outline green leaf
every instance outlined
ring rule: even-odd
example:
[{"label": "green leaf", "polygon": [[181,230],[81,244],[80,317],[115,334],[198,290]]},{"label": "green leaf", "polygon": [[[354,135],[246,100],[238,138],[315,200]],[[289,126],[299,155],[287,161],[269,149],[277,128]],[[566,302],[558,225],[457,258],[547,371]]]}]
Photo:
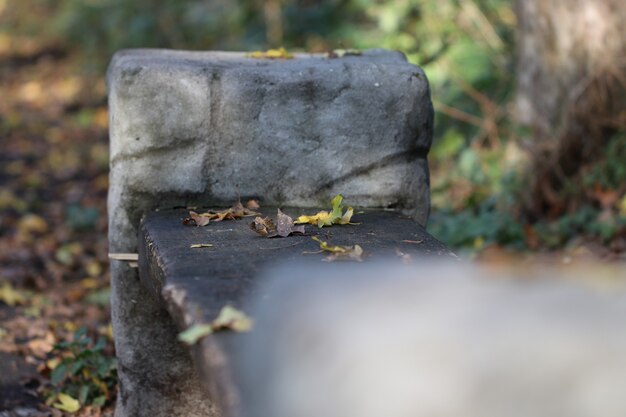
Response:
[{"label": "green leaf", "polygon": [[106,401],[106,397],[102,395],[97,397],[92,401],[92,405],[97,406],[102,406],[104,405]]},{"label": "green leaf", "polygon": [[95,351],[100,351],[104,349],[106,345],[106,341],[103,337],[99,337],[97,342],[93,348],[92,350]]},{"label": "green leaf", "polygon": [[332,200],[331,202],[332,206],[331,219],[331,224],[336,219],[341,218],[342,214],[342,208],[341,204],[343,200],[343,196],[341,194],[337,194]]},{"label": "green leaf", "polygon": [[84,365],[84,361],[80,360],[73,363],[72,364],[70,369],[70,373],[71,375],[75,375],[80,372]]},{"label": "green leaf", "polygon": [[58,386],[64,379],[68,370],[68,364],[66,363],[61,363],[61,364],[56,367],[56,368],[52,370],[51,375],[51,383],[56,386]]},{"label": "green leaf", "polygon": [[194,324],[182,332],[178,336],[178,340],[189,345],[192,345],[202,338],[214,332],[212,325],[206,324]]},{"label": "green leaf", "polygon": [[90,389],[90,386],[88,385],[82,385],[79,391],[78,400],[81,404],[86,404],[86,403]]},{"label": "green leaf", "polygon": [[115,369],[115,362],[112,360],[103,360],[98,364],[97,368],[97,372],[100,377],[106,377],[112,369]]},{"label": "green leaf", "polygon": [[87,303],[96,305],[102,307],[108,307],[110,303],[111,291],[109,287],[97,290],[89,294],[86,298]]},{"label": "green leaf", "polygon": [[330,226],[334,224],[356,224],[350,222],[353,212],[353,208],[349,207],[344,215],[342,215],[343,207],[342,205],[343,197],[340,193],[331,200],[332,208],[332,212],[324,211],[320,211],[316,214],[311,216],[304,215],[300,216],[295,220],[294,224],[313,224],[321,228],[325,226]]}]

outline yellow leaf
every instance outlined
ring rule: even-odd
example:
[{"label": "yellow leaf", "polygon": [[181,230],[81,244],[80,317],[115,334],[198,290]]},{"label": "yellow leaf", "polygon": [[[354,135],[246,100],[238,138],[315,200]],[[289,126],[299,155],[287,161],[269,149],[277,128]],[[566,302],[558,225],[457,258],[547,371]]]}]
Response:
[{"label": "yellow leaf", "polygon": [[311,238],[319,243],[322,251],[330,252],[331,253],[325,260],[329,262],[340,260],[351,260],[361,262],[362,260],[363,250],[357,243],[353,246],[336,246],[330,245],[326,242],[316,237]]},{"label": "yellow leaf", "polygon": [[282,47],[277,49],[269,49],[265,52],[261,51],[255,51],[247,54],[246,56],[251,58],[264,59],[290,59],[294,58],[294,55],[288,52],[285,48]]},{"label": "yellow leaf", "polygon": [[18,224],[18,228],[21,233],[28,234],[28,233],[43,234],[48,231],[48,225],[46,221],[40,216],[33,214],[28,214],[21,218]]},{"label": "yellow leaf", "polygon": [[60,358],[53,358],[46,361],[46,366],[51,370],[53,370],[60,364],[61,360]]},{"label": "yellow leaf", "polygon": [[350,250],[346,247],[340,246],[334,246],[330,245],[326,242],[316,237],[311,238],[320,244],[320,249],[324,251],[335,253],[344,253]]},{"label": "yellow leaf", "polygon": [[6,282],[0,288],[0,300],[6,304],[12,307],[19,304],[25,304],[26,298],[23,293],[14,289],[10,283]]},{"label": "yellow leaf", "polygon": [[220,311],[217,317],[209,324],[194,324],[178,335],[179,340],[189,345],[197,343],[201,338],[220,330],[232,330],[236,332],[246,332],[251,330],[254,322],[243,312],[229,305],[225,305]]},{"label": "yellow leaf", "polygon": [[75,399],[69,395],[63,393],[59,393],[57,398],[58,402],[52,405],[54,408],[71,413],[77,412],[80,408],[80,404],[78,400]]},{"label": "yellow leaf", "polygon": [[354,212],[353,208],[350,206],[342,216],[343,207],[341,204],[343,201],[343,196],[339,193],[331,200],[332,210],[331,212],[321,211],[312,216],[308,216],[304,215],[297,218],[295,222],[297,224],[303,224],[307,223],[316,225],[320,228],[326,226],[330,226],[334,224],[339,224],[343,225],[348,224],[357,224],[349,222]]},{"label": "yellow leaf", "polygon": [[192,345],[202,338],[212,333],[213,333],[213,326],[208,324],[194,324],[182,332],[178,336],[178,340],[179,340],[189,345]]},{"label": "yellow leaf", "polygon": [[326,211],[321,211],[316,214],[312,216],[308,216],[304,215],[298,217],[294,223],[297,224],[311,224],[316,225],[319,227],[328,226],[332,225],[332,214]]},{"label": "yellow leaf", "polygon": [[225,305],[221,310],[217,318],[212,322],[213,330],[230,329],[239,332],[246,332],[252,330],[253,321],[243,312],[229,305]]},{"label": "yellow leaf", "polygon": [[349,207],[346,211],[335,223],[344,225],[347,224],[351,224],[350,221],[354,211],[352,207]]},{"label": "yellow leaf", "polygon": [[80,284],[83,288],[88,289],[94,289],[98,287],[99,283],[96,279],[87,277],[81,280]]},{"label": "yellow leaf", "polygon": [[190,248],[206,248],[213,247],[213,244],[201,243],[199,244],[194,244],[190,245]]}]

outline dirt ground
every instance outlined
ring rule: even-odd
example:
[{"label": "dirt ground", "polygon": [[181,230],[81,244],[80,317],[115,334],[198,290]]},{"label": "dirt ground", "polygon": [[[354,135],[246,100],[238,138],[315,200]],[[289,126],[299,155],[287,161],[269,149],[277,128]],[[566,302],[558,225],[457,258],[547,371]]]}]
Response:
[{"label": "dirt ground", "polygon": [[[108,181],[107,117],[105,87],[102,77],[90,77],[80,73],[80,65],[70,53],[52,45],[42,45],[27,39],[11,39],[11,42],[0,42],[0,372],[0,417],[64,415],[61,411],[44,403],[50,384],[50,373],[54,365],[53,345],[71,340],[77,328],[86,327],[93,337],[102,336],[108,341],[102,355],[114,356],[109,320],[106,221],[106,196]],[[112,397],[105,406],[84,409],[78,414],[94,416],[111,414]]]}]

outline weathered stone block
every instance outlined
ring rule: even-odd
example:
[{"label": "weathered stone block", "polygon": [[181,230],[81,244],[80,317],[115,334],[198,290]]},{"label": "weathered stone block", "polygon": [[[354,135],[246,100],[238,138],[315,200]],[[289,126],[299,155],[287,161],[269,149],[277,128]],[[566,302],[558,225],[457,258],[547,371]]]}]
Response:
[{"label": "weathered stone block", "polygon": [[626,287],[620,267],[587,269],[524,268],[515,270],[481,268],[463,263],[439,265],[420,260],[414,267],[402,268],[395,263],[375,265],[288,266],[269,275],[276,278],[251,313],[255,320],[255,329],[240,346],[239,361],[245,412],[243,417],[380,417],[480,416],[485,417],[622,416],[626,407],[626,334],[623,330],[626,311]]},{"label": "weathered stone block", "polygon": [[183,195],[201,197],[204,203],[231,203],[237,195],[261,197],[266,204],[300,206],[325,206],[333,195],[342,192],[351,204],[373,207],[397,207],[412,212],[420,224],[426,224],[429,208],[428,170],[426,156],[431,143],[433,115],[428,84],[421,69],[407,62],[401,53],[386,51],[366,51],[363,55],[334,59],[305,55],[289,60],[261,60],[246,57],[240,53],[133,50],[117,53],[108,72],[112,171],[110,202],[113,224],[123,225],[123,235],[136,223],[136,212],[141,210],[151,195]]},{"label": "weathered stone block", "polygon": [[[431,143],[433,114],[428,84],[423,72],[396,52],[373,50],[360,55],[331,60],[320,56],[298,55],[295,59],[277,61],[248,58],[243,53],[130,50],[115,54],[108,73],[110,117],[111,163],[109,198],[109,239],[111,252],[136,252],[137,228],[142,213],[157,207],[231,204],[238,197],[259,196],[264,204],[282,206],[326,206],[335,193],[343,193],[350,205],[371,207],[395,207],[411,214],[424,225],[429,213],[429,177],[426,156]],[[162,308],[149,299],[138,281],[136,271],[114,261],[112,268],[112,295],[113,323],[120,369],[121,394],[116,416],[142,416],[207,415],[215,411],[204,397],[189,361],[174,342],[175,330]]]}]

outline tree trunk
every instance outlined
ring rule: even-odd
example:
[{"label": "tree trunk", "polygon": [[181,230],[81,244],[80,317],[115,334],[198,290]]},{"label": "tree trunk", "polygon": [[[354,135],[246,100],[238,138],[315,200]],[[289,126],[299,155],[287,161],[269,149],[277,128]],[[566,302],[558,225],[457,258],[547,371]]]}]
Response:
[{"label": "tree trunk", "polygon": [[531,217],[560,214],[576,205],[583,193],[566,193],[566,186],[577,180],[583,166],[594,161],[611,136],[626,126],[626,10],[623,0],[516,0],[516,9],[519,27],[517,43],[518,52],[517,109],[518,121],[532,129],[532,140],[527,143],[531,158],[525,207]]}]

